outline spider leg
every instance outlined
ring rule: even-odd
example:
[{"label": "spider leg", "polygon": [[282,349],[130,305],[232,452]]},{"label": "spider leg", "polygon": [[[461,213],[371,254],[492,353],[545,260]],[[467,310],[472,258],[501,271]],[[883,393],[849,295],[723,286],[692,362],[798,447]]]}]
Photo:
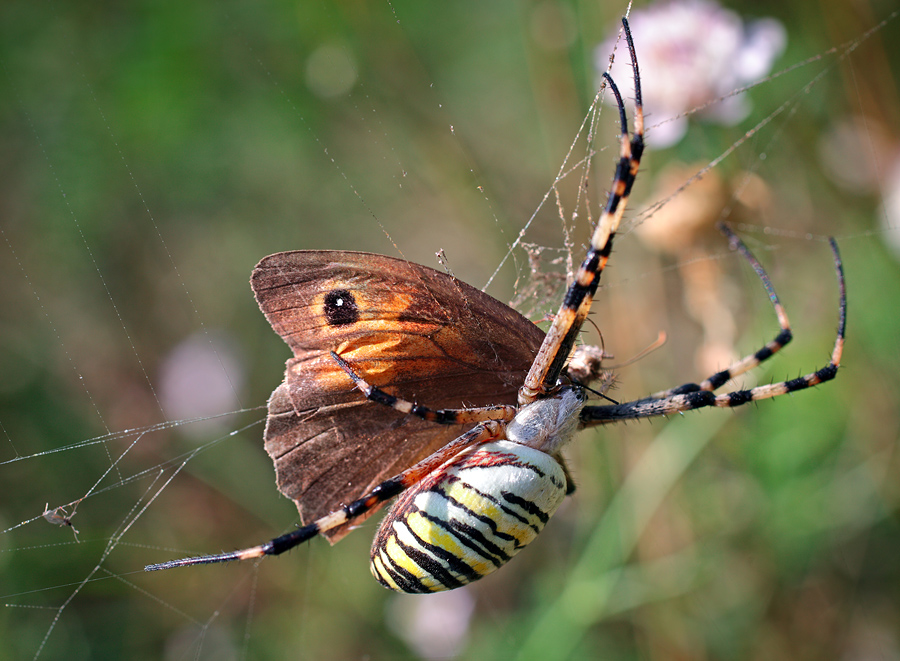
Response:
[{"label": "spider leg", "polygon": [[601,276],[610,256],[614,237],[627,204],[628,198],[637,174],[644,146],[643,140],[644,124],[639,69],[628,20],[623,17],[622,21],[633,67],[635,101],[634,136],[629,138],[625,108],[619,91],[609,75],[603,74],[618,102],[622,133],[619,159],[607,204],[595,228],[586,257],[577,271],[523,385],[520,389],[518,399],[520,405],[531,403],[556,387],[560,375],[571,352],[589,310]]},{"label": "spider leg", "polygon": [[812,373],[790,380],[754,388],[715,395],[710,389],[700,389],[668,395],[664,397],[650,397],[621,404],[583,407],[581,414],[581,424],[585,427],[625,420],[663,416],[705,407],[736,407],[750,402],[774,397],[805,389],[833,379],[839,369],[845,335],[846,319],[846,290],[842,263],[835,241],[831,238],[830,243],[833,252],[840,292],[839,319],[837,335],[830,362],[825,366]]},{"label": "spider leg", "polygon": [[458,424],[470,424],[492,420],[496,420],[508,422],[514,418],[516,411],[516,406],[500,405],[472,408],[434,410],[397,397],[389,394],[377,387],[369,384],[352,370],[349,364],[332,350],[331,356],[355,383],[357,387],[369,400],[395,409],[403,413],[414,415],[423,419],[434,423],[451,425]]},{"label": "spider leg", "polygon": [[398,475],[383,482],[362,497],[311,523],[260,545],[232,552],[174,560],[146,566],[144,571],[153,571],[200,564],[209,564],[258,558],[269,555],[279,555],[324,532],[354,520],[421,481],[424,477],[470,446],[487,442],[504,437],[506,426],[502,421],[484,421],[442,448]]},{"label": "spider leg", "polygon": [[712,375],[699,384],[689,383],[650,395],[650,398],[663,399],[676,395],[699,391],[714,391],[730,380],[753,369],[776,353],[790,342],[793,336],[787,315],[764,268],[738,236],[726,224],[719,224],[718,228],[728,238],[731,249],[736,250],[747,260],[756,273],[765,288],[774,309],[781,330],[774,339],[754,353],[744,357],[727,368]]}]

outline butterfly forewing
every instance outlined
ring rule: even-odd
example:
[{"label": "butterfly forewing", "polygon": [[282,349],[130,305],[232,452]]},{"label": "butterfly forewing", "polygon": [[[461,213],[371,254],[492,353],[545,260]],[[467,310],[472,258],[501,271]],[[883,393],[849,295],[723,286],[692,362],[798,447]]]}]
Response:
[{"label": "butterfly forewing", "polygon": [[[287,363],[285,380],[271,396],[265,439],[266,449],[275,463],[279,491],[296,502],[303,521],[307,523],[351,501],[384,480],[399,473],[459,435],[466,428],[439,426],[367,401],[330,354],[334,350],[371,384],[395,395],[437,409],[512,403],[545,333],[508,306],[446,274],[402,260],[366,253],[330,251],[295,251],[266,256],[253,272],[251,283],[262,312],[295,354]],[[327,535],[334,542],[348,532],[345,526]]]}]

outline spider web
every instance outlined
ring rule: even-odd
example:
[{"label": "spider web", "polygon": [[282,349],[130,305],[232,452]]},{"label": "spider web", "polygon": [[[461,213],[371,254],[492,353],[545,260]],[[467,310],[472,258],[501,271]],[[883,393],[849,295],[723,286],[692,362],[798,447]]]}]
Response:
[{"label": "spider web", "polygon": [[[664,632],[664,602],[701,620],[714,619],[690,599],[703,595],[733,613],[735,593],[778,595],[755,605],[774,612],[744,636],[789,640],[802,628],[798,612],[824,612],[816,593],[848,615],[839,649],[858,649],[865,634],[896,652],[900,605],[869,584],[898,582],[890,553],[897,494],[884,485],[895,470],[900,359],[892,310],[900,303],[898,270],[878,223],[877,189],[888,185],[887,145],[897,141],[896,53],[894,17],[834,27],[824,43],[813,26],[788,25],[791,47],[777,71],[749,90],[757,107],[749,120],[731,129],[695,123],[679,148],[649,153],[593,313],[607,349],[624,362],[666,329],[669,344],[623,373],[615,396],[627,399],[698,377],[707,328],[684,308],[696,295],[691,264],[720,284],[739,349],[753,352],[777,329],[759,285],[721,241],[701,235],[699,252],[654,250],[641,231],[714,178],[725,201],[714,217],[731,220],[765,262],[795,324],[796,342],[762,378],[780,379],[824,364],[831,341],[837,298],[823,237],[836,235],[846,257],[851,310],[848,365],[835,384],[746,415],[707,414],[665,425],[632,425],[580,440],[572,455],[580,492],[559,513],[560,523],[512,565],[448,603],[389,596],[368,577],[365,558],[374,523],[332,548],[317,541],[278,560],[145,575],[143,565],[172,557],[249,546],[292,528],[297,512],[275,489],[270,461],[261,450],[264,401],[280,379],[287,351],[257,311],[246,280],[259,257],[281,250],[318,247],[379,252],[434,266],[442,249],[446,268],[538,319],[554,310],[606,192],[617,147],[617,114],[590,102],[592,51],[625,9],[561,5],[428,8],[391,1],[351,15],[338,3],[305,7],[235,3],[194,10],[179,6],[99,16],[84,8],[15,2],[3,9],[0,88],[4,91],[3,223],[0,228],[4,346],[0,353],[0,605],[0,634],[10,658],[400,658],[427,654],[410,641],[426,603],[445,603],[453,614],[477,606],[485,617],[467,627],[474,655],[558,658],[657,645],[660,652],[716,648],[699,630],[682,625],[688,641]],[[834,127],[853,125],[859,140],[841,153],[869,175],[843,188],[826,180],[816,145],[844,145]],[[827,560],[808,550],[826,538],[842,572],[806,570]],[[667,190],[659,181],[674,161],[688,163]],[[735,580],[731,594],[708,587],[725,573]],[[754,568],[760,557],[777,557],[777,571]],[[431,654],[456,652],[434,641]],[[617,80],[627,97],[632,81]],[[709,460],[692,465],[705,447]]]}]

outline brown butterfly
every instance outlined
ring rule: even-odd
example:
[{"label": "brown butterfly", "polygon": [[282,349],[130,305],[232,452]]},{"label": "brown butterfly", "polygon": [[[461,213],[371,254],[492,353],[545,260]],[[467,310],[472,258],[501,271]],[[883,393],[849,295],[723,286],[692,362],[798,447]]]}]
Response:
[{"label": "brown butterfly", "polygon": [[[329,352],[333,350],[368,381],[392,394],[437,408],[477,407],[498,404],[515,405],[516,396],[545,336],[543,331],[513,309],[452,276],[403,260],[375,254],[333,251],[299,251],[274,254],[263,259],[252,273],[251,285],[261,309],[276,332],[286,341],[295,355],[287,363],[284,381],[273,393],[269,401],[264,447],[275,463],[278,489],[296,502],[303,522],[313,521],[368,492],[384,480],[405,470],[460,435],[457,426],[440,426],[417,417],[400,415],[389,406],[376,406],[364,398]],[[322,533],[335,543],[350,530],[346,524]]]}]

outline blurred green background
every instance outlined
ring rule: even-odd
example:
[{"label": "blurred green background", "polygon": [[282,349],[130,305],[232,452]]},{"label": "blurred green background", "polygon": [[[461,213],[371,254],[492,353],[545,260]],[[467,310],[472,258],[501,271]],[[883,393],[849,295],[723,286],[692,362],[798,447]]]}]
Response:
[{"label": "blurred green background", "polygon": [[[294,526],[297,512],[275,489],[271,464],[262,449],[261,406],[281,379],[287,350],[257,311],[247,282],[253,265],[267,253],[302,248],[373,250],[434,266],[442,248],[455,275],[482,287],[549,189],[594,95],[594,48],[614,31],[625,4],[586,2],[389,2],[39,3],[11,0],[0,6],[0,275],[0,659],[447,658],[753,659],[900,658],[900,587],[897,442],[900,425],[900,264],[881,223],[880,188],[890,185],[891,156],[900,157],[900,22],[888,22],[841,63],[829,49],[858,38],[894,10],[892,2],[730,2],[744,16],[773,16],[785,24],[789,42],[774,71],[822,57],[752,89],[753,115],[732,128],[695,121],[677,147],[648,152],[624,231],[594,311],[607,349],[623,361],[666,330],[667,345],[621,373],[614,396],[623,400],[703,376],[698,364],[710,332],[689,309],[708,292],[696,282],[714,282],[721,315],[736,327],[735,350],[751,352],[776,333],[774,317],[754,275],[714,237],[662,254],[629,231],[665,198],[663,174],[682,184],[785,102],[792,104],[707,175],[780,290],[798,338],[758,378],[777,381],[825,364],[833,341],[837,294],[824,235],[837,235],[845,258],[850,311],[845,367],[834,384],[745,410],[696,413],[673,420],[584,432],[570,452],[578,489],[532,547],[497,574],[451,597],[395,597],[367,576],[372,522],[332,549],[322,540],[266,562],[143,574],[146,563],[259,543]],[[615,113],[603,112],[589,186],[593,217],[609,180],[617,130]],[[546,248],[545,268],[565,241],[552,195],[524,237]],[[528,290],[528,260],[519,248],[487,291],[503,301]],[[86,495],[72,521],[81,542],[40,515]],[[859,177],[851,186],[828,177],[822,155],[826,146]],[[209,423],[145,430],[162,421],[252,408]],[[186,406],[226,371],[230,380],[212,401]],[[572,233],[576,261],[589,231],[583,209]],[[574,210],[577,174],[559,186],[567,215]],[[544,298],[524,305],[535,320],[556,306]],[[691,187],[656,216],[690,199]],[[844,126],[865,127],[842,141]]]}]

